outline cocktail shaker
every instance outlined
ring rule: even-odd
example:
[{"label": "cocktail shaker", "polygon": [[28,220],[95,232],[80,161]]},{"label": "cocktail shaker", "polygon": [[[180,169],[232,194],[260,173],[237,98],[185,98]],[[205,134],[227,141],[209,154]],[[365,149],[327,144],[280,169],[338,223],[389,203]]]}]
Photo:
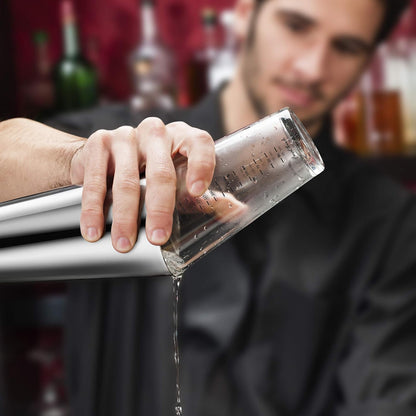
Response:
[{"label": "cocktail shaker", "polygon": [[[162,257],[160,247],[151,245],[146,238],[144,229],[140,230],[136,246],[128,253],[119,253],[113,249],[109,231],[100,241],[93,243],[86,242],[82,237],[79,230],[82,194],[82,187],[67,187],[7,202],[0,205],[0,282],[76,279],[91,278],[157,276],[170,274]],[[111,225],[111,208],[106,222]]]}]

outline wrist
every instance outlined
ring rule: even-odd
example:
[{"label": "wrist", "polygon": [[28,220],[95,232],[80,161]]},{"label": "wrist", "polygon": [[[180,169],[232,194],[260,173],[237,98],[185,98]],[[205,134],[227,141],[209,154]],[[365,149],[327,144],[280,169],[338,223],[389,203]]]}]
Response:
[{"label": "wrist", "polygon": [[68,174],[69,181],[71,185],[81,185],[83,182],[84,171],[83,150],[85,143],[84,139],[75,149],[70,158]]}]

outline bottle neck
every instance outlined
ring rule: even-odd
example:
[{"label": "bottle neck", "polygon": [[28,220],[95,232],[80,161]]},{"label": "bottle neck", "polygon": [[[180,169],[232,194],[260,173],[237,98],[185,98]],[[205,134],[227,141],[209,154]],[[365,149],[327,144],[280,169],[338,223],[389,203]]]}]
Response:
[{"label": "bottle neck", "polygon": [[214,25],[209,24],[204,26],[204,30],[205,46],[206,49],[215,49],[217,45],[216,44],[216,29]]},{"label": "bottle neck", "polygon": [[64,56],[70,58],[78,56],[80,52],[77,27],[72,2],[68,0],[64,0],[62,4],[62,21]]},{"label": "bottle neck", "polygon": [[217,52],[218,45],[217,44],[217,30],[216,15],[213,9],[204,9],[202,15],[202,21],[204,40],[204,58],[209,61],[213,60]]},{"label": "bottle neck", "polygon": [[235,38],[232,25],[232,21],[231,20],[232,16],[228,17],[227,15],[227,18],[223,25],[224,27],[225,38],[224,45],[224,49],[231,50],[235,49]]},{"label": "bottle neck", "polygon": [[74,57],[79,55],[79,48],[77,28],[76,28],[75,24],[66,24],[63,29],[64,33],[64,55],[67,57]]},{"label": "bottle neck", "polygon": [[141,17],[142,43],[150,43],[155,41],[157,37],[157,30],[154,9],[153,5],[149,2],[146,1],[141,8]]},{"label": "bottle neck", "polygon": [[38,75],[43,77],[48,76],[51,66],[50,60],[49,58],[47,45],[46,43],[42,43],[42,44],[37,45],[36,52],[36,70]]},{"label": "bottle neck", "polygon": [[34,36],[35,54],[35,65],[36,75],[40,77],[46,77],[50,74],[51,64],[48,47],[48,38],[46,33],[41,31],[37,31]]}]

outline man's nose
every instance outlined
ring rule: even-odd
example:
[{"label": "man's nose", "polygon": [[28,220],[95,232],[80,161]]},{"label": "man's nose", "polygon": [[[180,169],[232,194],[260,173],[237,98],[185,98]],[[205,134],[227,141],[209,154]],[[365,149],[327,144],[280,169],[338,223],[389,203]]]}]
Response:
[{"label": "man's nose", "polygon": [[299,80],[299,81],[310,84],[316,84],[322,82],[325,78],[328,69],[329,61],[329,47],[324,44],[320,45],[311,45],[296,56],[294,63],[294,71]]}]

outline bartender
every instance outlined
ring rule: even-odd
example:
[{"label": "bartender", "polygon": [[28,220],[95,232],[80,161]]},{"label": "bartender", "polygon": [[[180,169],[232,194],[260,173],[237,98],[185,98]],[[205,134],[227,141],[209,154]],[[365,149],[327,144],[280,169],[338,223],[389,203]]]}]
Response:
[{"label": "bartender", "polygon": [[[416,332],[416,197],[333,144],[330,111],[352,88],[367,65],[377,45],[388,35],[408,2],[392,0],[236,0],[236,34],[241,43],[236,73],[232,80],[192,109],[180,110],[142,121],[120,106],[63,116],[53,121],[52,125],[77,136],[72,138],[48,129],[54,142],[66,141],[64,148],[73,147],[61,160],[66,169],[58,184],[83,182],[87,187],[81,224],[85,238],[94,242],[102,233],[102,203],[108,174],[115,177],[115,199],[126,197],[113,240],[116,249],[127,252],[134,242],[129,234],[132,220],[125,207],[130,203],[136,216],[138,172],[145,170],[148,184],[158,184],[147,201],[151,207],[146,236],[157,245],[168,239],[175,186],[171,159],[178,151],[186,154],[196,166],[188,182],[188,189],[198,195],[206,188],[212,174],[213,153],[208,134],[188,127],[194,125],[216,139],[284,106],[291,106],[312,134],[327,166],[324,173],[191,268],[184,276],[180,308],[181,382],[184,412],[191,415],[310,415],[408,415],[416,413]],[[167,279],[116,279],[71,283],[67,341],[68,386],[72,410],[76,415],[164,415],[172,413],[175,387],[171,344],[171,282]],[[16,121],[10,122],[10,137],[33,137],[37,129],[14,130]],[[46,187],[51,186],[52,171],[46,171]],[[179,139],[171,129],[173,125],[181,133]],[[90,136],[91,143],[79,138]]]}]

